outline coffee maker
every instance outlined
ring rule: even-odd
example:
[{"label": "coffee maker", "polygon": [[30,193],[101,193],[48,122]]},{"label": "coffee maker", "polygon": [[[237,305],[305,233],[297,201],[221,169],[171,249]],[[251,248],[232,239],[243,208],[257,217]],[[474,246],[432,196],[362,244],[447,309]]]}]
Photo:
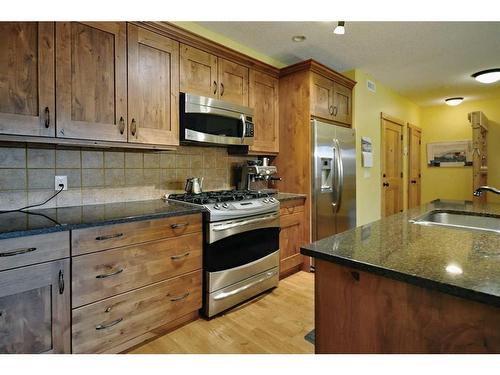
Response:
[{"label": "coffee maker", "polygon": [[269,183],[274,184],[275,181],[281,181],[280,177],[276,176],[278,167],[269,165],[269,158],[263,158],[260,160],[249,160],[246,164],[242,166],[240,180],[238,185],[238,189],[244,190],[257,191],[265,193],[273,194],[277,192],[277,189],[269,187]]}]

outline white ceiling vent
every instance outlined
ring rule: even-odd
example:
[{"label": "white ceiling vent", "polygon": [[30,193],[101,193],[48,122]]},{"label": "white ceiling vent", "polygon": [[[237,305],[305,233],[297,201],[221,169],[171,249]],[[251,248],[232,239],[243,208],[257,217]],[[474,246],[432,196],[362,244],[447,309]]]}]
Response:
[{"label": "white ceiling vent", "polygon": [[372,92],[376,92],[376,86],[375,82],[371,81],[372,80],[368,80],[366,81],[367,85],[367,89]]}]

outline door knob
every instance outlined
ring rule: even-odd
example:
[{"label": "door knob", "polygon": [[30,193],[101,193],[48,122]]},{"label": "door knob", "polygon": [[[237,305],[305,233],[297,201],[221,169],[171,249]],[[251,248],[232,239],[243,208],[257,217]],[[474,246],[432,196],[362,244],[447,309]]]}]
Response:
[{"label": "door knob", "polygon": [[418,182],[415,180],[411,180],[411,181],[412,184],[416,184]]}]

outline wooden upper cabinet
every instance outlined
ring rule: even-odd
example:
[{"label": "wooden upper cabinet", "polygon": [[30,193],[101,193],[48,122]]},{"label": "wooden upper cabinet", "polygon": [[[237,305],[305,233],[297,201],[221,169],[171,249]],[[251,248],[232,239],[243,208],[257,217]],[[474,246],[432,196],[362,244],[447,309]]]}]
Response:
[{"label": "wooden upper cabinet", "polygon": [[211,54],[189,46],[181,44],[180,49],[180,91],[183,92],[207,97],[218,98],[218,94],[217,57]]},{"label": "wooden upper cabinet", "polygon": [[70,22],[56,23],[56,93],[57,115],[57,137],[99,140],[104,141],[127,141],[127,133],[126,129],[127,119],[126,22],[96,22],[92,23]]},{"label": "wooden upper cabinet", "polygon": [[346,124],[352,124],[352,90],[342,85],[335,83],[333,89],[333,117],[334,121],[340,122]]},{"label": "wooden upper cabinet", "polygon": [[331,120],[333,115],[333,107],[334,85],[333,81],[316,73],[312,73],[311,86],[311,114],[314,116]]},{"label": "wooden upper cabinet", "polygon": [[239,64],[220,58],[219,57],[218,62],[219,92],[219,99],[243,106],[248,106],[248,94],[249,72],[248,68]]},{"label": "wooden upper cabinet", "polygon": [[278,79],[274,77],[254,70],[250,70],[249,79],[249,106],[254,109],[253,121],[255,126],[255,132],[254,143],[250,148],[250,152],[263,153],[279,153],[279,112],[278,91],[279,93]]},{"label": "wooden upper cabinet", "polygon": [[54,23],[46,22],[0,22],[0,45],[2,49],[0,56],[0,133],[35,136],[55,136],[54,115],[55,104],[54,91]]},{"label": "wooden upper cabinet", "polygon": [[129,124],[128,129],[129,133],[128,138],[129,142],[166,145],[179,145],[179,125],[178,121],[179,107],[179,43],[173,40],[150,31],[128,24],[128,112]]}]

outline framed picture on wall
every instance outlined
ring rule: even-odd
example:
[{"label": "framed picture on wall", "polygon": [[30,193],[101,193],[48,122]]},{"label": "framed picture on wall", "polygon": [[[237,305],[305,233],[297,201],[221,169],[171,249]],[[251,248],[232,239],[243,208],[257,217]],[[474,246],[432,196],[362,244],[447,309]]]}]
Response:
[{"label": "framed picture on wall", "polygon": [[436,167],[451,167],[472,166],[472,140],[465,140],[463,141],[454,141],[430,143],[427,144],[427,162],[429,166]]}]

